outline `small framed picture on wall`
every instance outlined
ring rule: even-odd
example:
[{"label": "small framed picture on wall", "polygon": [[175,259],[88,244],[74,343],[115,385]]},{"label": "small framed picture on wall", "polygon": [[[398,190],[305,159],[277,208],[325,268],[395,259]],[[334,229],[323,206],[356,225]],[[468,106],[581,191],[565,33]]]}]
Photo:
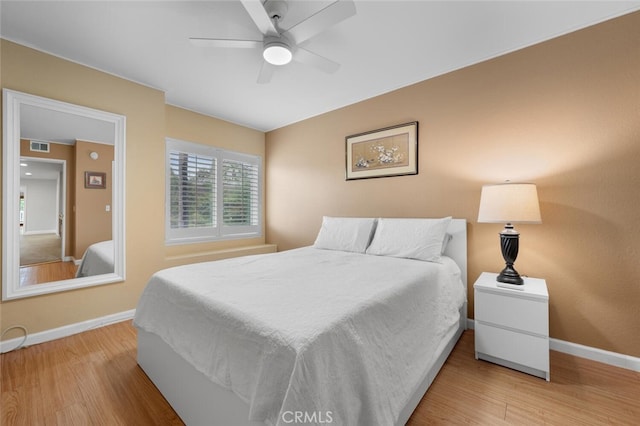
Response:
[{"label": "small framed picture on wall", "polygon": [[85,188],[96,189],[106,189],[106,173],[102,172],[95,172],[85,171]]}]

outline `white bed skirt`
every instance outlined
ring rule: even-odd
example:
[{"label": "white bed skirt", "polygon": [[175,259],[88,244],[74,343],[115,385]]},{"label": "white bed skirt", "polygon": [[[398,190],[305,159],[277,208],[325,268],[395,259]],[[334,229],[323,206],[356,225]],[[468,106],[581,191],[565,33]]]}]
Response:
[{"label": "white bed skirt", "polygon": [[[251,422],[247,420],[249,416],[249,406],[232,392],[212,382],[176,353],[157,335],[138,329],[138,363],[187,426],[265,426],[264,422]],[[439,346],[434,363],[427,371],[423,372],[421,384],[402,411],[397,426],[405,425],[409,418],[440,370],[462,333],[466,329],[467,307],[466,302],[460,310],[460,320],[457,328],[452,329],[445,337]]]}]

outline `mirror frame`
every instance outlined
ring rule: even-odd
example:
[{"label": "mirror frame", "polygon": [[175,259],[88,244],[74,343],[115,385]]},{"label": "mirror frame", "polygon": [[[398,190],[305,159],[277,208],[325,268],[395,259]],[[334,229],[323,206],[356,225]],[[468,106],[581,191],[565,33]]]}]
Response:
[{"label": "mirror frame", "polygon": [[[2,301],[52,293],[93,286],[125,281],[125,154],[126,120],[125,116],[15,91],[3,88],[3,223],[2,254],[3,258],[2,281]],[[34,285],[21,286],[19,269],[20,257],[20,243],[19,227],[13,226],[19,222],[19,201],[20,169],[19,165],[20,151],[20,113],[22,104],[114,123],[114,163],[112,183],[113,192],[112,211],[112,233],[114,244],[114,269],[113,273],[64,280]]]}]

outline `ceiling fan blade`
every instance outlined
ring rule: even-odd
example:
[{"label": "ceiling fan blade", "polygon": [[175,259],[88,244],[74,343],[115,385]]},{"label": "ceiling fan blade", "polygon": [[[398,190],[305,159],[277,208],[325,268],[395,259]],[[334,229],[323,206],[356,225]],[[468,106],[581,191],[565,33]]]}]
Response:
[{"label": "ceiling fan blade", "polygon": [[301,43],[306,40],[334,25],[356,14],[356,8],[353,0],[338,0],[306,19],[302,21],[286,31],[285,34],[290,34],[297,44]]},{"label": "ceiling fan blade", "polygon": [[340,64],[329,59],[312,52],[308,50],[298,47],[294,55],[293,59],[301,63],[313,66],[327,73],[332,73],[336,72],[340,68]]},{"label": "ceiling fan blade", "polygon": [[260,84],[265,84],[270,82],[274,73],[275,69],[275,66],[268,63],[269,62],[263,61],[263,63],[258,76],[257,83]]},{"label": "ceiling fan blade", "polygon": [[262,41],[250,40],[224,39],[202,38],[190,38],[189,40],[193,45],[201,47],[210,47],[233,48],[258,48],[262,47],[263,43]]},{"label": "ceiling fan blade", "polygon": [[279,33],[276,28],[260,0],[241,0],[241,2],[248,13],[262,34],[275,36]]}]

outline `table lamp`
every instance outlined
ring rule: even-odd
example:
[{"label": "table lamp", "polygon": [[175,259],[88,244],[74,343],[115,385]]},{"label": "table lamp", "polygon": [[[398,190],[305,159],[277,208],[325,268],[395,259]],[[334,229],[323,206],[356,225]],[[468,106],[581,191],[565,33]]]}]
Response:
[{"label": "table lamp", "polygon": [[517,257],[519,248],[519,232],[514,229],[513,223],[530,224],[538,224],[542,222],[539,207],[537,192],[535,184],[527,183],[515,183],[507,182],[502,184],[484,185],[482,189],[478,218],[478,223],[506,223],[505,228],[500,234],[501,251],[506,265],[497,278],[497,282],[513,285],[523,285],[523,280],[514,267],[514,263]]}]

